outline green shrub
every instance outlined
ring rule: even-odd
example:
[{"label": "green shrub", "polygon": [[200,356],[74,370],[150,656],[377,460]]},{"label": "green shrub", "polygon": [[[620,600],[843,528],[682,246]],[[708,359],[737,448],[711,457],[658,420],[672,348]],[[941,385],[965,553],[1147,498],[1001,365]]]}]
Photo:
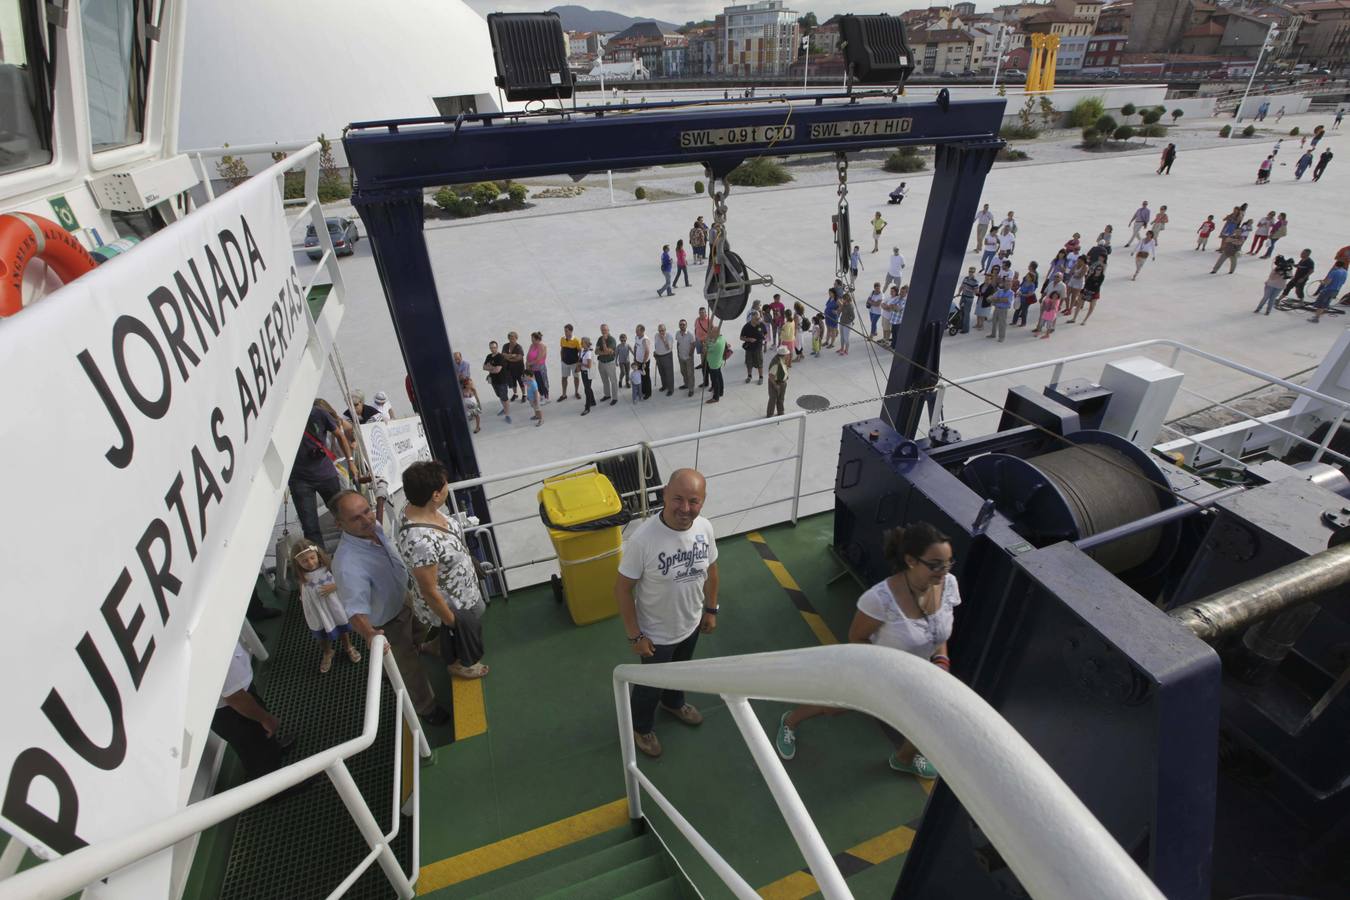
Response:
[{"label": "green shrub", "polygon": [[1225,138],[1229,137],[1231,133],[1232,129],[1231,125],[1225,124],[1219,131],[1219,136]]},{"label": "green shrub", "polygon": [[216,163],[217,172],[219,177],[229,182],[232,187],[236,187],[240,185],[250,177],[247,165],[241,157],[223,155]]},{"label": "green shrub", "polygon": [[1096,127],[1088,127],[1083,129],[1082,134],[1082,142],[1084,147],[1092,148],[1099,146],[1103,141],[1102,134]]},{"label": "green shrub", "polygon": [[1141,115],[1141,120],[1144,125],[1153,125],[1159,122],[1163,113],[1160,109],[1155,108],[1144,111]]},{"label": "green shrub", "polygon": [[700,180],[696,180],[694,184],[694,190],[696,194],[703,194],[705,191],[705,186],[704,182]]},{"label": "green shrub", "polygon": [[1072,127],[1083,128],[1090,126],[1105,113],[1104,101],[1098,97],[1090,97],[1079,100],[1070,113],[1069,122]]},{"label": "green shrub", "polygon": [[635,198],[639,200],[645,200],[647,196],[647,192],[643,186],[637,186],[634,192]]},{"label": "green shrub", "polygon": [[1251,137],[1255,134],[1256,130],[1255,125],[1248,125],[1243,129],[1241,133],[1243,137]]},{"label": "green shrub", "polygon": [[1027,140],[1034,139],[1039,136],[1040,130],[1032,126],[1024,124],[1006,125],[1000,127],[999,136],[1006,140]]},{"label": "green shrub", "polygon": [[1184,111],[1179,108],[1172,110],[1171,115],[1174,124],[1184,115]]},{"label": "green shrub", "polygon": [[1131,103],[1127,103],[1120,108],[1121,115],[1127,118],[1134,115],[1137,111],[1137,107]]},{"label": "green shrub", "polygon": [[1104,135],[1108,135],[1115,130],[1118,124],[1114,118],[1109,115],[1104,114],[1098,118],[1094,124],[1095,128]]},{"label": "green shrub", "polygon": [[518,207],[523,204],[529,194],[524,185],[512,183],[508,185],[507,192],[510,203],[514,206]]},{"label": "green shrub", "polygon": [[1127,141],[1134,137],[1136,133],[1135,129],[1128,125],[1121,125],[1112,133],[1112,137],[1117,140]]},{"label": "green shrub", "polygon": [[1022,161],[1030,158],[1028,154],[1021,150],[1010,147],[1005,145],[997,152],[996,159],[1000,161]]},{"label": "green shrub", "polygon": [[769,186],[783,184],[793,180],[792,176],[783,165],[771,159],[760,157],[743,162],[727,176],[727,183],[738,186]]},{"label": "green shrub", "polygon": [[320,203],[326,203],[346,199],[351,196],[351,188],[347,181],[339,176],[333,176],[321,174],[317,186],[317,193]]},{"label": "green shrub", "polygon": [[1298,126],[1294,126],[1290,132],[1290,136],[1297,136],[1300,134],[1300,130]]},{"label": "green shrub", "polygon": [[905,173],[921,171],[926,168],[926,162],[914,147],[903,147],[890,154],[883,164],[883,169],[888,172],[897,173]]},{"label": "green shrub", "polygon": [[1144,137],[1165,137],[1168,133],[1167,127],[1158,123],[1152,123],[1140,127],[1137,131],[1138,135]]},{"label": "green shrub", "polygon": [[484,208],[490,207],[496,200],[501,192],[495,182],[480,182],[472,185],[469,191],[469,196],[476,206]]}]

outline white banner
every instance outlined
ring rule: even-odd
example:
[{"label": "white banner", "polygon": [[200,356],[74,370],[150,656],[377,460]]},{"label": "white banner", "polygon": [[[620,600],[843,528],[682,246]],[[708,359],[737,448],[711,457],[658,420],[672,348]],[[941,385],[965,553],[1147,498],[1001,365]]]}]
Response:
[{"label": "white banner", "polygon": [[[304,352],[310,326],[275,180],[260,176],[8,320],[0,321],[0,370],[15,407],[0,423],[7,511],[0,529],[4,550],[8,644],[0,657],[5,714],[0,736],[0,825],[48,857],[129,832],[175,812],[185,751],[185,699],[191,665],[186,629],[211,597],[212,556],[225,545],[238,521],[250,478],[262,465],[283,397]],[[229,650],[236,635],[201,642]],[[193,710],[199,724],[211,711]]]},{"label": "white banner", "polygon": [[391,494],[402,490],[402,473],[411,463],[432,458],[422,422],[418,415],[386,422],[377,420],[361,425],[362,435],[370,459],[374,477],[385,481],[388,490]]}]

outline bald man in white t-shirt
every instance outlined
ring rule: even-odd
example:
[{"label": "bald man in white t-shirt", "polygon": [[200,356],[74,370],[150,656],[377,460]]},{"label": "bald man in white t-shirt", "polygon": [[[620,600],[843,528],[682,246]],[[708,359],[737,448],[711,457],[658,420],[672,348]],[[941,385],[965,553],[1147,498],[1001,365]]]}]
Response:
[{"label": "bald man in white t-shirt", "polygon": [[[644,664],[691,660],[700,634],[709,634],[716,630],[718,607],[717,549],[712,525],[701,513],[706,496],[706,481],[698,471],[687,468],[674,471],[664,489],[664,505],[660,514],[646,520],[625,540],[614,591],[629,643]],[[658,705],[687,725],[700,725],[703,717],[681,692],[634,684],[631,699],[635,746],[649,757],[660,757],[662,748],[653,730]]]}]

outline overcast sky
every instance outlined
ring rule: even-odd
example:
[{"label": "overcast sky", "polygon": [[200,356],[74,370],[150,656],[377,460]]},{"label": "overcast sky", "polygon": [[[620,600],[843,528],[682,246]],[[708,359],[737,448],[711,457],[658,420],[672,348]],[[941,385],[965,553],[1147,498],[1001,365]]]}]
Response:
[{"label": "overcast sky", "polygon": [[[649,17],[680,24],[693,20],[710,19],[730,3],[697,0],[593,0],[574,4],[593,9],[607,10],[634,17]],[[814,2],[787,1],[785,5],[801,14],[813,10],[822,21],[835,13],[873,13],[888,12],[894,14],[913,8],[926,8],[935,3],[930,0],[818,0]],[[517,2],[513,0],[467,0],[469,5],[483,15],[496,11],[538,11],[562,4],[557,0],[536,0],[532,2]],[[994,2],[977,2],[979,10],[992,9]]]}]

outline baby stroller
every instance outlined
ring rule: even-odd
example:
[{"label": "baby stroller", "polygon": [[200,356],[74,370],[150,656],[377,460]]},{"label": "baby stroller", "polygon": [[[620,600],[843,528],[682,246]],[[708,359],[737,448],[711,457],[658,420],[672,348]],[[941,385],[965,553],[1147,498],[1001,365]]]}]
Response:
[{"label": "baby stroller", "polygon": [[961,312],[959,302],[959,295],[953,299],[950,310],[947,325],[947,332],[950,336],[954,336],[960,333],[962,322]]}]

